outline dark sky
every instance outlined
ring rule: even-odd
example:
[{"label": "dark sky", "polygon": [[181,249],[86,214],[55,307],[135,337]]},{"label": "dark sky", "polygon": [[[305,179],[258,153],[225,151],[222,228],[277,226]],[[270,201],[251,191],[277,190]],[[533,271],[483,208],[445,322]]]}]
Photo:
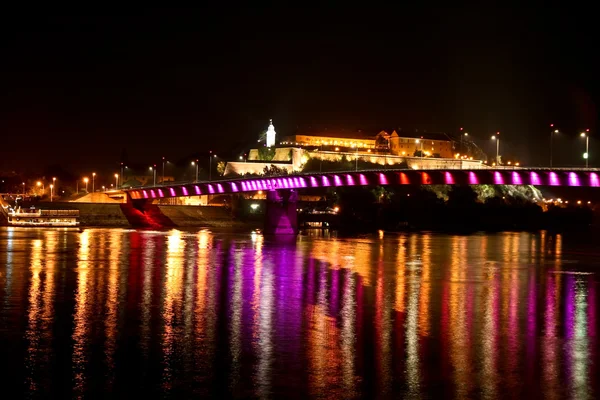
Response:
[{"label": "dark sky", "polygon": [[[461,125],[490,150],[489,135],[501,130],[503,151],[531,164],[547,164],[550,121],[567,133],[557,139],[555,159],[565,164],[579,164],[583,143],[575,134],[586,127],[597,133],[599,91],[596,22],[592,9],[529,8],[517,9],[357,9],[348,11],[332,7],[313,9],[260,8],[236,9],[232,7],[224,9],[150,9],[128,14],[31,15],[31,10],[3,13],[1,26],[0,105],[0,170],[39,168],[55,163],[77,171],[114,169],[125,147],[132,162],[155,163],[164,155],[173,160],[212,149],[223,154],[253,143],[272,117],[279,134],[290,134],[297,128],[320,127],[372,130],[397,128],[455,132]],[[600,166],[600,155],[594,160],[595,142],[592,138],[591,163]]]}]

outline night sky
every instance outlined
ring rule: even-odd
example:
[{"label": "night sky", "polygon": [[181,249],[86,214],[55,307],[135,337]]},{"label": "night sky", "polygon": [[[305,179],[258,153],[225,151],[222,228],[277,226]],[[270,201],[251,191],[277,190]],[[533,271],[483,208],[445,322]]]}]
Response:
[{"label": "night sky", "polygon": [[491,153],[490,135],[501,130],[503,152],[534,166],[548,164],[549,123],[555,123],[565,134],[557,138],[555,160],[563,165],[580,163],[584,144],[576,132],[589,127],[592,132],[591,165],[600,165],[600,146],[597,142],[599,89],[596,23],[593,10],[529,8],[517,9],[410,9],[342,10],[337,8],[299,9],[254,8],[150,9],[124,15],[83,13],[78,15],[32,15],[30,11],[3,13],[1,28],[0,170],[41,169],[55,163],[73,171],[114,170],[125,147],[131,161],[150,164],[165,156],[174,161],[213,150],[227,156],[253,145],[272,117],[279,135],[291,134],[297,129],[320,128],[372,131],[395,129],[455,132],[462,126]]}]

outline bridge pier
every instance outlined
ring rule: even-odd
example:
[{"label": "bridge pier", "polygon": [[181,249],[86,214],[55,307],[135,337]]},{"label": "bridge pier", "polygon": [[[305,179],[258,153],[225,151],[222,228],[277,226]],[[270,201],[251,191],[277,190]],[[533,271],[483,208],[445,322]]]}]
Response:
[{"label": "bridge pier", "polygon": [[280,190],[271,190],[267,191],[265,219],[264,233],[271,235],[296,235],[298,231],[297,216],[297,205],[298,195],[296,190],[290,189],[282,189]]}]

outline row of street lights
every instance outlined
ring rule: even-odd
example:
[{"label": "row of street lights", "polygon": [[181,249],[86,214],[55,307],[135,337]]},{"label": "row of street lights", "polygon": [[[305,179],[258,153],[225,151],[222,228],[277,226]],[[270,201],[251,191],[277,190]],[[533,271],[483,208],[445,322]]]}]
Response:
[{"label": "row of street lights", "polygon": [[[585,167],[588,168],[589,166],[589,135],[590,129],[586,129],[585,132],[580,132],[580,137],[585,138],[586,140],[586,144],[585,153],[583,153],[583,157],[585,160]],[[551,131],[550,138],[550,167],[554,166],[553,165],[553,139],[554,135],[559,133],[559,129],[554,129],[554,124],[550,124]]]},{"label": "row of street lights", "polygon": [[[92,174],[92,193],[96,192],[95,191],[95,180],[96,174],[94,171]],[[119,188],[119,176],[121,176],[117,173],[114,174],[115,180],[115,188]],[[85,189],[86,193],[88,192],[88,188],[89,178],[84,176],[83,181],[85,184]],[[79,192],[78,187],[77,185],[76,191]],[[105,186],[102,186],[103,189],[105,189]],[[52,178],[55,179],[57,178]]]},{"label": "row of street lights", "polygon": [[[209,181],[212,180],[212,159],[218,156],[211,151],[209,151]],[[199,160],[198,159],[191,161],[191,165],[195,167],[195,182],[198,182],[199,168]],[[156,186],[157,165],[155,164],[151,166],[150,165],[149,170],[153,172],[153,186]],[[165,164],[169,162],[166,157],[162,157],[162,181],[164,184],[165,178]]]},{"label": "row of street lights", "polygon": [[[212,179],[212,160],[213,158],[217,158],[217,154],[213,154],[212,150],[210,151],[209,152],[209,181],[213,180]],[[193,182],[198,182],[199,164],[199,160],[197,159],[191,162],[191,166],[195,166],[195,181]]]}]

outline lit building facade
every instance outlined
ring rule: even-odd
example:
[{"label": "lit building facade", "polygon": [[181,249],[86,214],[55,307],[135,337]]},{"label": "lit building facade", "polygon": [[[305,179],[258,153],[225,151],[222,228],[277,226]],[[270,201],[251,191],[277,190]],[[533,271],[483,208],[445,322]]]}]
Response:
[{"label": "lit building facade", "polygon": [[283,138],[281,145],[318,147],[323,146],[336,146],[352,148],[375,149],[375,138],[353,137],[342,137],[334,135],[328,136],[322,135],[300,134],[289,136]]},{"label": "lit building facade", "polygon": [[338,146],[341,148],[373,151],[400,156],[412,157],[419,154],[418,152],[422,151],[423,155],[429,157],[454,158],[454,143],[449,137],[442,133],[426,133],[404,134],[401,137],[395,130],[390,134],[384,131],[380,131],[377,135],[370,137],[359,136],[359,132],[355,135],[315,134],[298,134],[284,137],[280,143],[283,146],[302,146],[309,147]]}]

